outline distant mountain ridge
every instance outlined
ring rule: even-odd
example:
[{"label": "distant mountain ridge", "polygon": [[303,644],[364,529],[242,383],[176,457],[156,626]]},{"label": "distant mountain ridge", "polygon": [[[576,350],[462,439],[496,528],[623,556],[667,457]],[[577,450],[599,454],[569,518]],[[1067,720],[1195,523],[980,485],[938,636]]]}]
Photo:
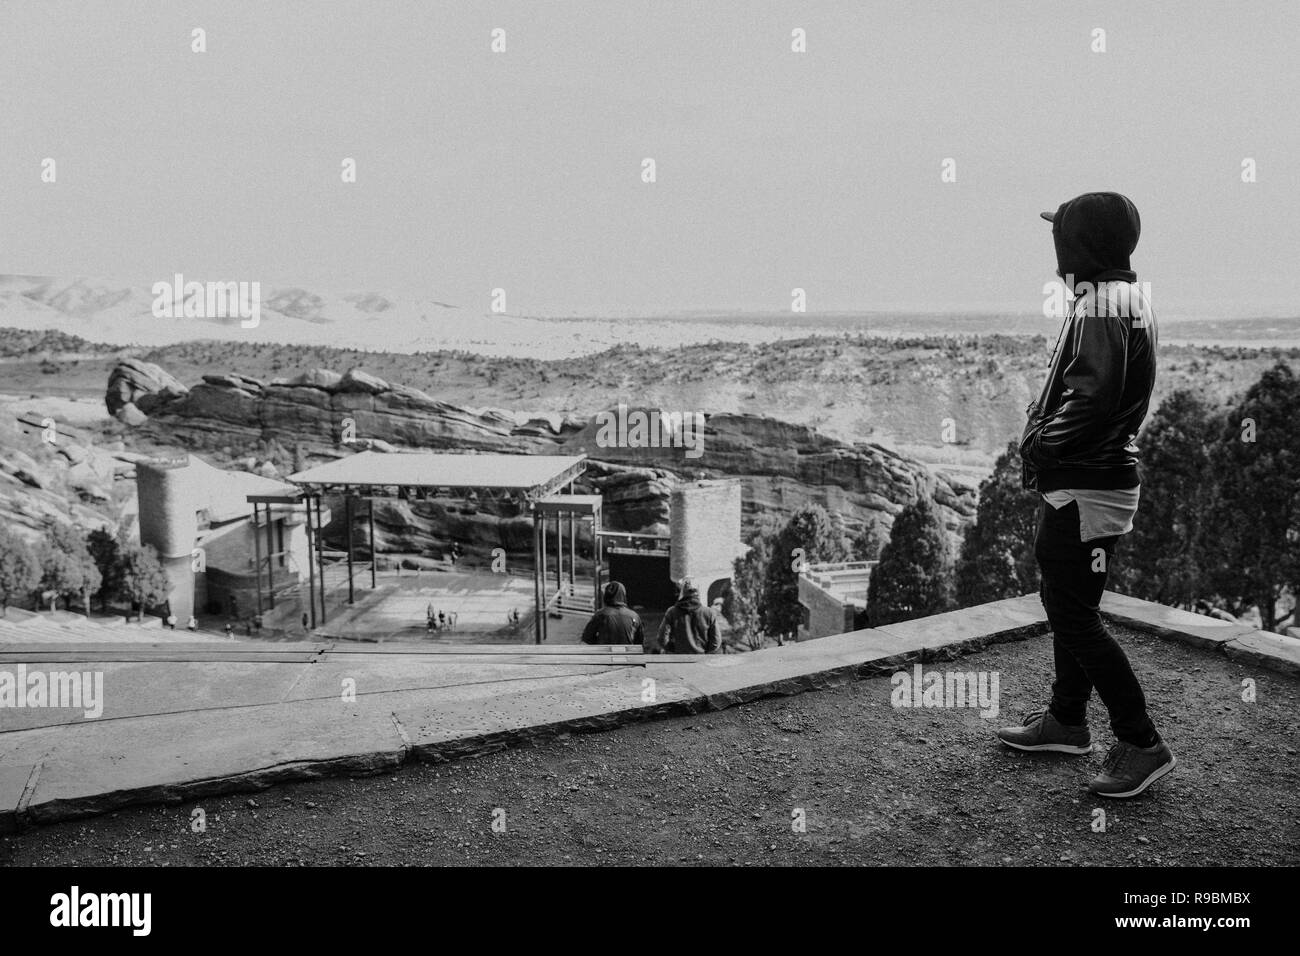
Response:
[{"label": "distant mountain ridge", "polygon": [[192,340],[217,340],[331,345],[345,342],[350,347],[378,347],[375,339],[405,339],[411,347],[399,351],[415,351],[430,348],[427,310],[454,314],[453,318],[468,329],[478,318],[445,303],[420,303],[424,310],[413,323],[408,314],[397,315],[392,300],[372,293],[319,294],[295,287],[263,289],[260,297],[261,320],[257,328],[243,328],[237,318],[180,317],[160,319],[153,314],[154,296],[149,288],[114,285],[90,279],[0,275],[0,325],[27,330],[56,330],[109,345],[159,347]]},{"label": "distant mountain ridge", "polygon": [[[330,347],[408,353],[457,349],[487,356],[561,359],[596,353],[621,345],[688,346],[719,342],[769,343],[804,338],[810,335],[872,334],[893,337],[928,335],[1055,335],[1058,322],[1033,314],[962,313],[767,313],[729,314],[707,311],[674,315],[551,318],[491,313],[486,289],[481,308],[452,304],[433,298],[401,300],[375,292],[325,293],[297,287],[262,287],[261,319],[256,328],[243,328],[237,318],[155,318],[151,288],[86,278],[0,275],[0,326],[24,330],[55,330],[115,346],[163,347],[198,340]],[[1172,343],[1279,345],[1300,344],[1300,317],[1162,322],[1162,340]],[[187,281],[212,277],[186,276]]]}]

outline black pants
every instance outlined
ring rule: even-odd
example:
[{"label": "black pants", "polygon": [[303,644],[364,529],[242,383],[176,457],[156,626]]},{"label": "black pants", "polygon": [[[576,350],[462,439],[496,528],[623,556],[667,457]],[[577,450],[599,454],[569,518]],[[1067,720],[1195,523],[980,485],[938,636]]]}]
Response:
[{"label": "black pants", "polygon": [[1109,563],[1115,552],[1118,535],[1080,542],[1079,508],[1076,501],[1058,510],[1042,501],[1035,541],[1035,555],[1041,571],[1040,596],[1053,631],[1056,678],[1053,684],[1050,711],[1060,723],[1072,726],[1085,724],[1087,705],[1094,687],[1109,712],[1115,738],[1139,746],[1151,746],[1158,738],[1153,723],[1147,714],[1144,694],[1122,647],[1108,632],[1099,614],[1099,602],[1105,587]]}]

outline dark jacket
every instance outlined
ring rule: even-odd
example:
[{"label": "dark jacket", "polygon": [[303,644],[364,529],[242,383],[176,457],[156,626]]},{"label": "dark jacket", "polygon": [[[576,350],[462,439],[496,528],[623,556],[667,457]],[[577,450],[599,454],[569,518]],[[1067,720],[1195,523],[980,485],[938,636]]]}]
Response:
[{"label": "dark jacket", "polygon": [[1148,410],[1156,369],[1157,328],[1154,313],[1128,265],[1141,227],[1136,210],[1126,198],[1113,193],[1091,193],[1062,204],[1054,216],[1053,231],[1060,275],[1075,286],[1076,295],[1062,328],[1041,394],[1028,408],[1028,420],[1020,442],[1023,487],[1044,492],[1067,488],[1114,489],[1134,487],[1140,483],[1135,439]]},{"label": "dark jacket", "polygon": [[611,582],[604,590],[604,606],[591,617],[583,632],[582,641],[588,644],[644,644],[643,624],[638,614],[626,606],[626,590],[620,582]]},{"label": "dark jacket", "polygon": [[658,633],[658,649],[665,653],[689,654],[716,653],[720,650],[721,641],[715,616],[712,610],[700,603],[698,590],[691,588],[665,614]]}]

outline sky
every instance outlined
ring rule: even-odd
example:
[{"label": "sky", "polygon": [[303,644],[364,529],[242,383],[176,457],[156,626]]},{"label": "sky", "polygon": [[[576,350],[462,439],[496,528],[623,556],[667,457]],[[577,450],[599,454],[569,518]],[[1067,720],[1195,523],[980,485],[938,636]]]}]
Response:
[{"label": "sky", "polygon": [[[551,2],[177,2],[8,0],[0,39],[0,272],[111,278],[146,285],[170,276],[430,298],[487,311],[493,289],[504,289],[510,314],[620,315],[694,311],[789,311],[794,287],[806,290],[808,312],[896,310],[1038,310],[1055,270],[1049,226],[1037,214],[1081,192],[1112,188],[1131,196],[1143,216],[1143,237],[1133,261],[1156,306],[1188,317],[1296,313],[1294,289],[1300,254],[1300,5],[1292,2],[818,2],[570,0]],[[357,182],[341,181],[343,159],[356,159]],[[206,30],[206,53],[191,50],[193,28]],[[806,30],[806,53],[791,51],[794,29]],[[44,159],[55,159],[56,182],[41,182]],[[1245,158],[1255,160],[1257,182],[1241,181]],[[492,30],[505,30],[505,52],[491,51]],[[642,181],[643,159],[655,160],[656,181]],[[945,159],[955,161],[956,182],[941,181]],[[1106,52],[1093,52],[1095,28],[1105,29]]]}]

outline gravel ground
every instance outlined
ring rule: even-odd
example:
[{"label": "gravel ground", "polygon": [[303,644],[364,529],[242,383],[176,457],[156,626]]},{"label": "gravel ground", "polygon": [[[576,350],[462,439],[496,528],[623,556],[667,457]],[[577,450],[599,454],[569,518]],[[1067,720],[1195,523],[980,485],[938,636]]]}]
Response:
[{"label": "gravel ground", "polygon": [[[605,864],[1106,865],[1294,865],[1300,862],[1300,681],[1136,632],[1116,628],[1142,678],[1154,716],[1181,762],[1174,772],[1137,800],[1102,802],[1083,790],[1113,740],[1098,704],[1093,713],[1094,754],[1082,757],[1016,754],[995,744],[991,731],[1042,704],[1050,678],[1050,644],[1045,640],[1002,645],[925,669],[998,672],[1001,718],[987,721],[972,709],[895,709],[888,676],[722,711],[561,738],[452,764],[408,766],[381,777],[319,780],[190,804],[139,808],[33,830],[0,840],[0,865],[532,865]],[[197,806],[206,814],[206,832],[193,833],[189,823]],[[1241,700],[1246,677],[1256,681],[1256,702]],[[1096,807],[1105,810],[1105,832],[1094,831]]]}]

